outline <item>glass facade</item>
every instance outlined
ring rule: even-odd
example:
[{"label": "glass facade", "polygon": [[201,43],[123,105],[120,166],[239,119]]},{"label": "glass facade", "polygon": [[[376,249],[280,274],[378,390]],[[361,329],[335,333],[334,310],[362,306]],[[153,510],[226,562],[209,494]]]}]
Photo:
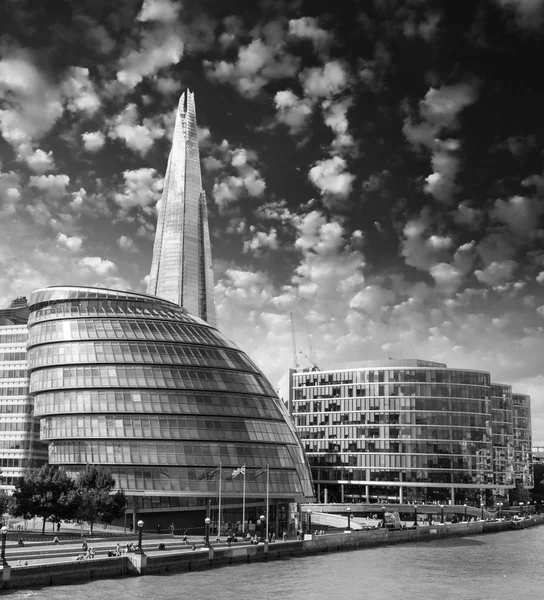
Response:
[{"label": "glass facade", "polygon": [[525,488],[532,488],[534,485],[532,463],[531,409],[530,396],[523,394],[513,393],[512,398],[513,422],[514,454],[514,475],[516,485]]},{"label": "glass facade", "polygon": [[211,250],[208,226],[206,197],[202,187],[194,94],[187,89],[181,97],[176,115],[172,149],[169,157],[155,239],[148,292],[176,303],[215,326],[216,318]]},{"label": "glass facade", "polygon": [[26,322],[28,318],[28,310],[25,297],[15,300],[10,308],[0,310],[0,489],[9,492],[13,491],[14,486],[27,468],[40,466],[47,461],[47,446],[40,442],[38,421],[34,416],[34,403],[29,394],[29,384],[27,374],[27,354],[26,347],[28,336]]},{"label": "glass facade", "polygon": [[[228,478],[232,470],[246,464],[246,493],[249,501],[262,503],[266,495],[266,478],[257,472],[269,465],[269,498],[287,502],[311,500],[313,491],[309,468],[295,429],[286,410],[269,383],[252,361],[214,327],[171,302],[151,296],[93,288],[59,287],[36,291],[30,300],[28,355],[30,390],[40,422],[42,440],[49,443],[49,460],[74,474],[89,464],[108,465],[118,484],[133,501],[133,509],[144,510],[144,496],[192,497],[203,507],[211,499],[216,506],[220,485],[225,502],[236,503],[242,497],[243,477]],[[182,504],[174,500],[160,510],[178,510]],[[220,465],[223,475],[220,482],[216,471]]]},{"label": "glass facade", "polygon": [[[483,501],[503,495],[514,486],[515,473],[527,464],[527,451],[522,450],[521,438],[530,444],[529,398],[520,399],[518,413],[510,386],[491,383],[489,373],[469,370],[449,369],[444,364],[415,360],[374,361],[351,368],[326,371],[308,370],[290,370],[283,394],[309,460],[319,501],[452,501],[457,503]],[[520,456],[520,464],[515,466],[515,456]]]}]

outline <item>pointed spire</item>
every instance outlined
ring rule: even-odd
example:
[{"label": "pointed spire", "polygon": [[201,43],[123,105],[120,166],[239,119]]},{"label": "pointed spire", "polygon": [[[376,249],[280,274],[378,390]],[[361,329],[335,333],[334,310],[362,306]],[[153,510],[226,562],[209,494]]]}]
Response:
[{"label": "pointed spire", "polygon": [[205,193],[202,188],[195,103],[193,94],[188,88],[180,97],[175,123],[172,149],[169,157],[155,239],[148,293],[167,299],[181,305],[191,313],[202,318],[212,325],[216,325],[213,275]]}]

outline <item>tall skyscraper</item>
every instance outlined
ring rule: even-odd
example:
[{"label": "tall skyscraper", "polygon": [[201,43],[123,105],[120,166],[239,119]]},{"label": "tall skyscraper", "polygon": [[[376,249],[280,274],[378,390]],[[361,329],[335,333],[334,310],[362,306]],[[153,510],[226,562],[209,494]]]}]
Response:
[{"label": "tall skyscraper", "polygon": [[181,96],[176,117],[172,148],[168,162],[155,239],[148,293],[168,300],[184,307],[188,312],[201,318],[213,326],[217,325],[213,290],[214,284],[205,192],[202,188],[194,94],[188,89]]}]

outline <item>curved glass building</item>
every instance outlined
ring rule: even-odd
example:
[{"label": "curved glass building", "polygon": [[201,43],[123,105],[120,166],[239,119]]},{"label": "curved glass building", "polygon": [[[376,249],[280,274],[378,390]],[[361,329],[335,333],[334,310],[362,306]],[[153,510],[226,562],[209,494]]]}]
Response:
[{"label": "curved glass building", "polygon": [[490,503],[506,496],[514,487],[523,463],[529,468],[530,442],[530,414],[528,397],[513,396],[510,386],[491,384],[489,372],[452,369],[441,363],[411,359],[389,360],[366,361],[330,370],[305,369],[291,370],[280,386],[310,462],[319,501],[414,502]]},{"label": "curved glass building", "polygon": [[[212,326],[174,303],[153,296],[100,288],[54,287],[35,291],[30,298],[28,357],[31,393],[34,398],[36,415],[40,418],[41,439],[49,443],[49,463],[60,465],[73,475],[90,463],[107,466],[130,501],[129,512],[151,524],[186,527],[204,522],[194,511],[211,509],[215,521],[220,494],[222,502],[221,524],[234,526],[246,513],[246,523],[262,513],[268,490],[275,527],[284,530],[288,503],[304,501],[313,497],[311,476],[297,433],[286,410],[269,383],[249,357]],[[232,477],[232,471],[245,465],[245,476]],[[246,501],[242,507],[244,488]]]}]

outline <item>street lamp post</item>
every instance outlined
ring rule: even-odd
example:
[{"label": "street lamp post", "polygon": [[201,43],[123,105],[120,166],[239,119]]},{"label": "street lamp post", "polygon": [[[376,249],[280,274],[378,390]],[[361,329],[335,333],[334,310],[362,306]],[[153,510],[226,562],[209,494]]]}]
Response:
[{"label": "street lamp post", "polygon": [[348,530],[351,530],[351,508],[349,507],[347,507],[348,524],[347,527]]},{"label": "street lamp post", "polygon": [[466,523],[467,519],[467,503],[464,503],[464,520]]},{"label": "street lamp post", "polygon": [[266,519],[265,515],[261,515],[260,518],[260,536],[261,540],[267,541],[265,540],[264,539],[264,527],[266,520]]},{"label": "street lamp post", "polygon": [[307,511],[308,519],[308,533],[311,534],[311,517],[312,511],[310,510]]},{"label": "street lamp post", "polygon": [[8,531],[8,528],[4,525],[0,530],[2,537],[1,554],[1,558],[2,566],[6,566],[7,562],[5,557],[5,553],[6,539]]},{"label": "street lamp post", "polygon": [[144,521],[140,520],[137,522],[138,532],[138,545],[136,551],[139,555],[143,553],[142,546],[142,538]]},{"label": "street lamp post", "polygon": [[416,527],[418,526],[417,515],[417,505],[414,505],[414,527]]},{"label": "street lamp post", "polygon": [[520,511],[520,516],[523,516],[523,509],[524,503],[522,502],[519,503]]},{"label": "street lamp post", "polygon": [[210,546],[209,539],[209,535],[211,519],[207,516],[205,519],[205,546],[208,547]]},{"label": "street lamp post", "polygon": [[444,505],[442,504],[440,504],[441,514],[441,522],[443,525],[444,521]]}]

